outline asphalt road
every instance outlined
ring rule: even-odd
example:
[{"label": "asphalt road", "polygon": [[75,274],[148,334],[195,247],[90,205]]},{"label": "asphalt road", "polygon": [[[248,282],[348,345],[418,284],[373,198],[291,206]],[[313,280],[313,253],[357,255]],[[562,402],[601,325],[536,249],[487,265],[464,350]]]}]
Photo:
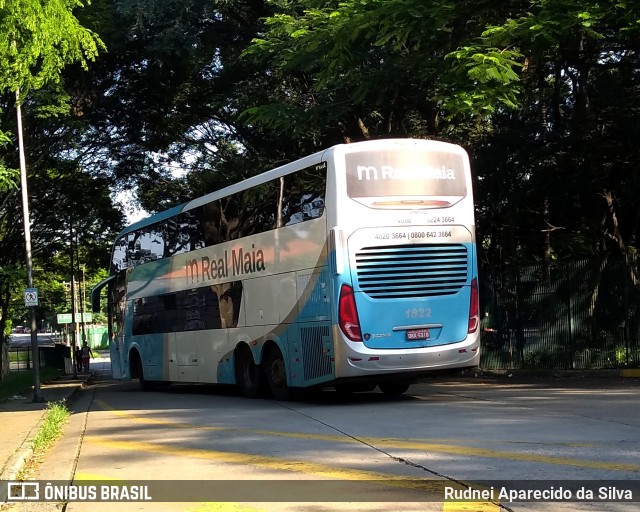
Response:
[{"label": "asphalt road", "polygon": [[[31,347],[31,333],[19,334],[14,334],[9,335],[8,343],[11,348],[27,348]],[[56,333],[38,333],[37,338],[38,346],[43,347],[53,347],[57,339]]]},{"label": "asphalt road", "polygon": [[[637,501],[640,471],[640,382],[635,379],[448,379],[439,378],[414,385],[406,395],[394,399],[376,392],[341,396],[329,390],[294,402],[243,399],[233,388],[187,385],[176,385],[145,393],[137,390],[137,383],[114,382],[103,376],[74,403],[74,435],[80,440],[74,470],[76,483],[117,483],[146,485],[153,500],[117,505],[118,510],[246,511],[297,510],[317,512],[333,510],[464,511],[526,510],[545,511],[637,511],[639,502],[625,502],[625,490],[633,489]],[[521,493],[511,501],[498,492],[524,492],[529,489],[555,493],[550,500],[521,502]],[[114,510],[114,503],[71,502],[65,507],[68,512]],[[492,491],[491,498],[463,501],[456,493],[470,488],[478,493]],[[595,494],[579,502],[567,501],[557,493],[570,491],[574,499],[579,491]],[[599,501],[600,493],[616,497],[617,501]],[[55,478],[54,469],[40,478]]]}]

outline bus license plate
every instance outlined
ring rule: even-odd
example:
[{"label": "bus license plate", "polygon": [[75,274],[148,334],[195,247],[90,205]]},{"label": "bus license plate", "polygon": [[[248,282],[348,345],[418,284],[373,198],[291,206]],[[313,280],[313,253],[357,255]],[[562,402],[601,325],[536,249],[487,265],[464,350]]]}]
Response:
[{"label": "bus license plate", "polygon": [[425,340],[430,338],[430,334],[429,329],[423,328],[425,329],[414,329],[406,331],[406,340]]}]

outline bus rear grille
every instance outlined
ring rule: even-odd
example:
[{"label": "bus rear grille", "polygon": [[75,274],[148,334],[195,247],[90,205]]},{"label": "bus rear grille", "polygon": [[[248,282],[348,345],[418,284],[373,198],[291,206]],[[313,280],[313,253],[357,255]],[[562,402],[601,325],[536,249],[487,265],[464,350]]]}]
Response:
[{"label": "bus rear grille", "polygon": [[423,244],[392,246],[366,247],[356,253],[357,278],[360,289],[372,298],[378,299],[399,298],[407,298],[448,295],[456,293],[467,281],[468,263],[467,248],[461,244]]}]

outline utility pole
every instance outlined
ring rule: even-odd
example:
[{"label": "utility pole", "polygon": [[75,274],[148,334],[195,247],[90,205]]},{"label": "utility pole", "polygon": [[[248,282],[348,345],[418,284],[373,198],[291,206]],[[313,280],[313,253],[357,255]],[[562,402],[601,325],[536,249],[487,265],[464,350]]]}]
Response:
[{"label": "utility pole", "polygon": [[[23,218],[25,242],[26,262],[28,281],[28,287],[33,289],[33,279],[32,256],[30,226],[30,220],[27,184],[26,161],[24,147],[21,112],[21,101],[19,89],[16,92],[16,106],[19,150],[20,172],[22,199]],[[33,402],[41,402],[45,401],[41,394],[40,383],[40,372],[39,349],[37,335],[36,306],[30,306],[31,342],[33,365],[33,385],[34,391]]]},{"label": "utility pole", "polygon": [[82,342],[83,346],[87,339],[85,323],[85,317],[84,298],[81,294],[82,291],[80,286],[78,292],[79,296],[80,308],[80,316],[81,328]]},{"label": "utility pole", "polygon": [[78,267],[82,272],[82,283],[78,290],[78,294],[80,306],[81,320],[82,347],[87,341],[85,326],[85,316],[84,293],[84,265],[80,265],[80,258],[78,250],[78,243],[77,230],[76,232],[75,243],[75,247]]},{"label": "utility pole", "polygon": [[70,249],[71,251],[70,256],[71,278],[71,316],[72,314],[71,323],[71,348],[74,357],[73,374],[73,380],[78,378],[77,372],[76,349],[76,317],[75,313],[76,309],[75,281],[74,272],[74,241],[72,220],[70,217]]}]

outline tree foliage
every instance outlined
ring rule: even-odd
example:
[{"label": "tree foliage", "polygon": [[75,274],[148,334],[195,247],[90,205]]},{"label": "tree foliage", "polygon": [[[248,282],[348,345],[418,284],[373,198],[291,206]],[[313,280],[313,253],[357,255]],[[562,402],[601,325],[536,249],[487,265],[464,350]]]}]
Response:
[{"label": "tree foliage", "polygon": [[[141,197],[149,209],[160,209],[323,147],[340,142],[380,137],[432,137],[462,143],[474,157],[479,228],[485,262],[551,260],[570,256],[634,251],[638,219],[631,197],[638,192],[633,165],[637,159],[638,103],[638,5],[621,0],[609,2],[561,0],[454,2],[447,0],[350,0],[323,2],[317,0],[151,2],[144,0],[100,2],[87,11],[95,26],[117,50],[106,57],[86,88],[77,91],[89,129],[86,133],[108,156],[113,172],[141,184]],[[191,170],[182,178],[172,176],[175,165]]]},{"label": "tree foliage", "polygon": [[62,69],[71,62],[78,62],[86,69],[88,61],[95,59],[99,50],[105,48],[96,34],[81,25],[73,12],[74,8],[83,7],[83,3],[79,0],[0,0],[0,88],[12,91],[38,89],[51,82],[59,82]]},{"label": "tree foliage", "polygon": [[309,1],[277,1],[280,11],[267,20],[264,33],[255,39],[244,55],[261,60],[287,86],[277,91],[272,102],[254,106],[245,113],[249,122],[281,131],[294,138],[311,127],[352,126],[343,132],[346,140],[385,136],[441,137],[464,144],[475,157],[479,222],[486,262],[551,260],[568,256],[636,250],[628,242],[637,240],[638,216],[629,198],[637,192],[637,146],[630,141],[638,138],[638,66],[639,20],[638,5],[623,1],[605,2],[567,0],[519,2],[436,2],[359,0],[331,3]]},{"label": "tree foliage", "polygon": [[[86,70],[89,63],[104,46],[96,34],[81,26],[73,11],[85,5],[78,0],[0,0],[0,93],[4,94],[0,100],[0,194],[0,274],[0,332],[4,331],[8,313],[20,279],[24,277],[23,260],[24,235],[22,229],[20,198],[15,189],[15,178],[18,159],[15,134],[16,102],[25,105],[27,127],[23,134],[28,154],[26,159],[32,164],[29,176],[32,196],[38,199],[32,202],[32,227],[34,264],[49,268],[63,247],[62,234],[68,227],[67,216],[82,215],[82,211],[67,209],[69,199],[82,197],[73,194],[86,194],[84,201],[92,199],[100,206],[101,198],[108,197],[109,192],[78,170],[69,156],[74,148],[67,144],[60,146],[55,141],[65,129],[58,124],[57,116],[67,113],[69,109],[66,103],[70,97],[61,86],[61,72],[67,65],[75,63]],[[88,247],[97,244],[113,225],[114,216],[97,217],[93,215],[82,216],[82,221],[86,224],[83,234],[93,242]],[[67,176],[66,188],[61,187]],[[110,200],[106,210],[112,208]]]}]

